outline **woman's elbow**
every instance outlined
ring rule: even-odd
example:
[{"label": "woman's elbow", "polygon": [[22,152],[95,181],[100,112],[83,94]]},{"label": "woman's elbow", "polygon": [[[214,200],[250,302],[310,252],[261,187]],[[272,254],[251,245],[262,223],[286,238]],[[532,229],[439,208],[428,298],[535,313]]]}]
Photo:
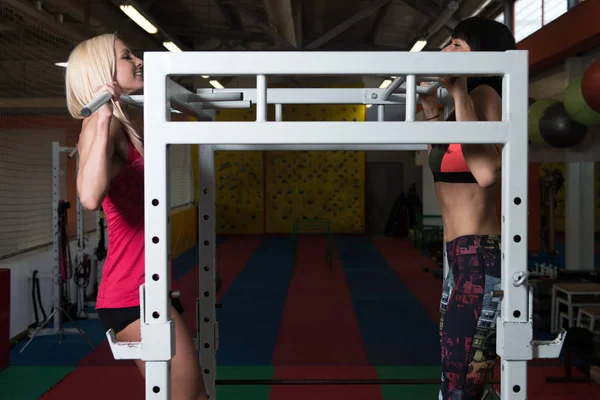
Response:
[{"label": "woman's elbow", "polygon": [[77,185],[79,186],[77,190],[79,201],[84,209],[91,211],[96,211],[100,208],[102,201],[102,196],[97,195],[92,188],[87,188]]},{"label": "woman's elbow", "polygon": [[91,211],[95,211],[99,210],[101,203],[102,203],[100,199],[96,197],[92,196],[84,196],[80,195],[79,198],[81,204],[84,209]]},{"label": "woman's elbow", "polygon": [[496,168],[481,168],[477,171],[474,171],[474,176],[476,180],[480,187],[485,188],[489,188],[495,185],[501,178],[501,170]]}]

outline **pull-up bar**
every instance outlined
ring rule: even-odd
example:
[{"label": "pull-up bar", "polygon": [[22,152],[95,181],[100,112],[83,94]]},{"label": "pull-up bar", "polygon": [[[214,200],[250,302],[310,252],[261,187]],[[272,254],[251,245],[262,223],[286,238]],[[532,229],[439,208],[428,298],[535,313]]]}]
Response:
[{"label": "pull-up bar", "polygon": [[[213,89],[197,89],[195,94],[171,81],[170,84],[179,87],[178,93],[171,94],[169,100],[172,112],[179,112],[193,116],[201,120],[208,120],[202,110],[223,109],[250,109],[253,104],[257,104],[257,121],[266,122],[266,105],[275,103],[277,116],[276,121],[281,121],[281,104],[339,104],[392,105],[406,105],[406,121],[414,121],[416,116],[416,105],[419,101],[418,96],[429,94],[441,87],[440,83],[436,82],[437,78],[409,76],[396,78],[387,89],[357,88],[307,88],[303,89],[267,88],[265,79],[258,76],[257,87],[253,88]],[[110,93],[105,92],[95,98],[83,108],[82,115],[86,117],[91,115],[111,99]],[[144,95],[121,95],[120,100],[128,104],[142,108],[144,104]],[[440,88],[438,95],[440,102],[447,105],[453,101],[444,90]],[[384,111],[382,107],[378,107],[378,121],[384,121]],[[417,86],[417,82],[435,82],[427,87]],[[405,82],[407,86],[402,87]]]}]

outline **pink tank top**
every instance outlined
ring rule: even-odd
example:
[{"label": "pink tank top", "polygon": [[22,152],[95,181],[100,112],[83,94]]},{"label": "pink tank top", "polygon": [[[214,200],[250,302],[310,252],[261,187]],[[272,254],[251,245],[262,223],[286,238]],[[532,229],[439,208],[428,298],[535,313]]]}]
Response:
[{"label": "pink tank top", "polygon": [[96,308],[115,308],[140,306],[139,287],[143,284],[145,272],[144,251],[144,159],[129,141],[129,153],[127,162],[116,177],[110,183],[109,190],[102,203],[107,225],[108,251],[102,270],[102,275],[97,297]]}]

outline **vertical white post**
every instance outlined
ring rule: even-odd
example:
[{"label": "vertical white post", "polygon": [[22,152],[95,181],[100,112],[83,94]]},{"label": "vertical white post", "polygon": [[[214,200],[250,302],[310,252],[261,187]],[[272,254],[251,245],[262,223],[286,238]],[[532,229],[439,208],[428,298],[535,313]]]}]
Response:
[{"label": "vertical white post", "polygon": [[[595,203],[594,162],[573,160],[566,163],[566,171],[565,226],[566,255],[565,264],[566,270],[593,270],[595,266],[595,218],[591,217],[595,215]],[[569,80],[575,79],[583,74],[585,68],[581,58],[569,58],[564,65]],[[588,143],[583,143],[576,147],[588,146]]]},{"label": "vertical white post", "polygon": [[532,359],[532,329],[529,313],[527,270],[527,215],[528,193],[528,144],[527,125],[528,93],[528,76],[520,72],[527,69],[527,60],[512,52],[506,52],[507,60],[510,64],[510,72],[503,78],[503,120],[509,123],[509,136],[502,153],[502,238],[501,273],[503,297],[501,304],[501,316],[497,321],[497,349],[502,361],[501,370],[501,390],[503,399],[522,400],[527,399],[527,360]]},{"label": "vertical white post", "polygon": [[566,239],[566,258],[565,269],[570,270],[594,270],[594,261],[595,218],[589,216],[595,215],[594,204],[595,197],[594,188],[594,162],[566,162],[566,197],[565,201]]},{"label": "vertical white post", "polygon": [[171,278],[170,253],[170,227],[169,162],[168,149],[165,143],[165,133],[162,128],[165,121],[170,119],[169,104],[165,79],[169,79],[163,71],[160,63],[148,63],[145,72],[146,82],[163,82],[163,84],[149,84],[145,85],[144,124],[145,128],[144,171],[145,247],[145,283],[142,289],[142,359],[146,361],[145,391],[147,400],[169,400],[171,396],[171,379],[170,368],[171,358],[175,351],[174,344],[175,338],[174,325],[171,320],[170,301]]},{"label": "vertical white post", "polygon": [[275,108],[276,114],[276,121],[283,121],[283,108],[282,104],[276,104]]},{"label": "vertical white post", "polygon": [[414,122],[416,119],[416,94],[417,96],[416,89],[416,79],[415,75],[407,75],[406,86],[406,116],[405,120],[408,122]]},{"label": "vertical white post", "polygon": [[[58,309],[61,303],[63,286],[60,264],[60,232],[59,227],[58,212],[60,197],[60,149],[59,142],[53,141],[52,146],[53,178],[53,194],[52,198],[53,220],[53,231],[54,275],[54,284],[53,305],[54,309]],[[63,324],[62,318],[63,318],[62,312],[58,311],[54,313],[53,326],[53,330],[59,332],[59,339],[62,340],[60,336],[60,330]]]},{"label": "vertical white post", "polygon": [[[449,270],[449,266],[447,258],[446,245],[444,241],[443,244],[443,272],[444,280],[448,274]],[[446,105],[444,108],[443,115],[443,120],[446,121],[450,113],[450,107]],[[439,90],[438,88],[438,92],[439,94]]]},{"label": "vertical white post", "polygon": [[[77,261],[79,265],[83,265],[84,261],[85,247],[83,210],[79,197],[77,195],[76,202],[77,235]],[[85,315],[85,306],[86,288],[80,287],[77,284],[75,289],[78,294],[77,301],[78,315]],[[76,175],[78,174],[79,168],[79,160],[78,153],[75,154],[76,166]]]},{"label": "vertical white post", "polygon": [[257,113],[257,122],[263,122],[267,121],[267,84],[265,75],[257,75],[257,103],[256,107]]},{"label": "vertical white post", "polygon": [[200,270],[199,279],[199,301],[197,321],[198,333],[199,357],[207,392],[211,400],[216,398],[216,351],[218,347],[218,324],[216,320],[216,232],[216,197],[214,148],[210,145],[199,145],[199,186],[200,190],[199,199],[199,266]]},{"label": "vertical white post", "polygon": [[385,105],[381,104],[382,105],[378,105],[378,122],[382,122],[385,121]]}]

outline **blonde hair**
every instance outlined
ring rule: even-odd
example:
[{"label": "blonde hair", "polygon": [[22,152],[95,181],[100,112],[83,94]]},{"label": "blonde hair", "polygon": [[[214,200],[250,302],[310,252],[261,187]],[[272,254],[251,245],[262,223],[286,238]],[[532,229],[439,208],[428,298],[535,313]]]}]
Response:
[{"label": "blonde hair", "polygon": [[[120,38],[115,34],[102,34],[89,39],[77,45],[72,51],[69,57],[66,72],[66,93],[67,107],[71,116],[77,119],[83,119],[81,112],[84,106],[94,98],[94,89],[116,79],[116,59],[115,42]],[[119,103],[111,100],[113,108],[113,116],[121,123],[128,138],[143,156],[143,138],[135,129]]]}]

